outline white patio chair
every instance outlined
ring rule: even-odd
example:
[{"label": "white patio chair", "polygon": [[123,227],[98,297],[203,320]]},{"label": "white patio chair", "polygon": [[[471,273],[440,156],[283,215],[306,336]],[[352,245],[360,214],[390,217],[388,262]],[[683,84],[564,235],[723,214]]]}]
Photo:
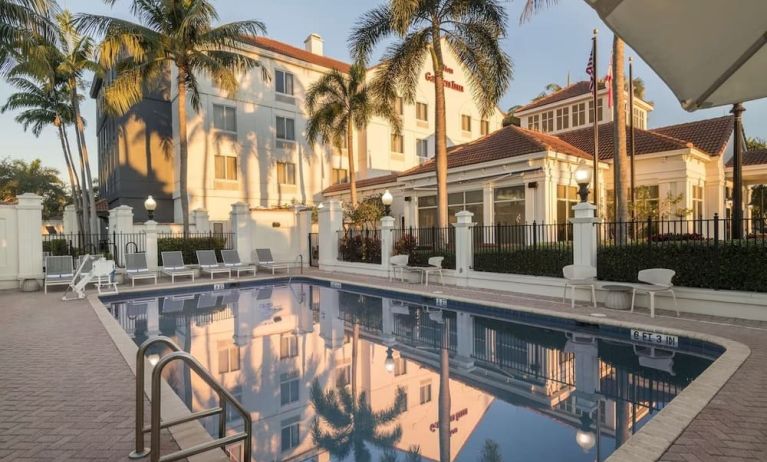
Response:
[{"label": "white patio chair", "polygon": [[256,271],[256,266],[254,265],[243,263],[240,258],[239,254],[237,250],[222,250],[221,253],[224,266],[229,267],[232,271],[236,271],[238,279],[241,272],[252,272],[255,277]]},{"label": "white patio chair", "polygon": [[425,286],[428,286],[429,278],[429,273],[438,273],[440,277],[440,283],[444,286],[443,274],[442,270],[443,270],[442,264],[443,264],[444,257],[440,256],[435,257],[430,257],[428,260],[428,266],[419,269],[424,273]]},{"label": "white patio chair", "polygon": [[392,279],[392,274],[396,279],[396,273],[399,268],[400,274],[401,282],[404,282],[404,270],[408,267],[409,255],[405,254],[398,254],[390,257],[390,267],[388,271],[390,282]]},{"label": "white patio chair", "polygon": [[71,256],[47,256],[45,259],[44,293],[47,293],[48,286],[57,285],[69,285],[73,282],[74,274],[73,260]]},{"label": "white patio chair", "polygon": [[290,273],[290,269],[301,265],[296,261],[275,261],[269,248],[264,248],[260,249],[256,249],[257,267],[261,267],[272,271],[273,276],[276,270],[283,269]]},{"label": "white patio chair", "polygon": [[181,251],[167,251],[161,253],[163,262],[163,266],[162,273],[171,277],[173,283],[175,283],[175,276],[191,276],[193,282],[194,281],[195,271],[187,266],[183,261],[183,256]]},{"label": "white patio chair", "polygon": [[141,279],[153,279],[155,284],[157,284],[157,272],[148,270],[148,266],[145,253],[134,253],[132,254],[126,254],[126,277],[131,281],[132,287],[135,287],[135,281]]},{"label": "white patio chair", "polygon": [[597,273],[596,268],[588,265],[568,265],[563,268],[563,274],[565,281],[563,296],[563,304],[566,299],[567,288],[571,287],[571,307],[575,308],[575,289],[579,287],[590,287],[592,301],[595,309],[597,306],[595,291],[595,280]]},{"label": "white patio chair", "polygon": [[669,269],[659,268],[652,268],[639,271],[637,279],[644,284],[634,286],[632,294],[631,311],[634,312],[635,299],[637,293],[648,293],[650,300],[650,312],[651,318],[655,318],[655,294],[663,292],[670,292],[673,299],[677,315],[680,315],[676,298],[673,288],[672,280],[675,275],[675,271]]},{"label": "white patio chair", "polygon": [[231,268],[224,266],[218,262],[214,250],[198,250],[196,253],[201,272],[210,274],[211,281],[216,273],[226,273],[230,279],[231,277]]}]

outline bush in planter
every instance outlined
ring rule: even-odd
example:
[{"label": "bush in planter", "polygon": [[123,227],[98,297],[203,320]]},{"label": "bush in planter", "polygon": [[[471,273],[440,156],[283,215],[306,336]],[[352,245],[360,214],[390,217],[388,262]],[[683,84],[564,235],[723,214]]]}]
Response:
[{"label": "bush in planter", "polygon": [[573,263],[573,254],[571,248],[541,248],[525,247],[515,250],[506,250],[484,253],[475,253],[473,268],[475,271],[556,277],[562,277],[562,267]]},{"label": "bush in planter", "polygon": [[339,247],[339,254],[342,260],[348,262],[359,262],[381,264],[381,241],[376,237],[364,237],[360,235],[348,236],[342,237]]},{"label": "bush in planter", "polygon": [[171,251],[181,251],[185,264],[198,264],[196,253],[197,250],[215,250],[218,258],[220,259],[220,251],[226,248],[226,238],[218,236],[212,236],[210,237],[169,238],[159,238],[157,241],[160,263],[162,266],[162,252]]}]

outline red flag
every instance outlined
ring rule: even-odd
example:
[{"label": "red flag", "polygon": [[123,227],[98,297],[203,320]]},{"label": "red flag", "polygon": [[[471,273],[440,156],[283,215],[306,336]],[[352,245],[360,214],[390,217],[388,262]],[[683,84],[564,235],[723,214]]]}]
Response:
[{"label": "red flag", "polygon": [[607,74],[605,78],[605,85],[607,89],[607,97],[608,107],[612,109],[613,103],[613,98],[614,98],[612,86],[613,73],[612,62],[612,57],[611,57],[608,68]]}]

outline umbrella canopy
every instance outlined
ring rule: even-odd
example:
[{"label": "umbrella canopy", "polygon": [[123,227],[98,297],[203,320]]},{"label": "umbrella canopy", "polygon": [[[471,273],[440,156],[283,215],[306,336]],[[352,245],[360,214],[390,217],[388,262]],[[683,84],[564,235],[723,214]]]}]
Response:
[{"label": "umbrella canopy", "polygon": [[767,96],[767,0],[740,0],[736,1],[706,0],[586,0],[610,28],[638,53],[642,58],[669,86],[685,109],[689,111],[747,101]]}]

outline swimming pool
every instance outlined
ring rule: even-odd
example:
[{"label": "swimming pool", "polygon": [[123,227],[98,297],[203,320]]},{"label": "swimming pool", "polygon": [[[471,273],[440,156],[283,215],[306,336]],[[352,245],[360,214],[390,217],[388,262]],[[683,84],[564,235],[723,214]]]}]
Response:
[{"label": "swimming pool", "polygon": [[[421,460],[440,460],[440,452],[456,461],[494,460],[495,453],[507,461],[584,461],[603,460],[662,409],[724,351],[720,346],[688,338],[664,338],[664,347],[642,341],[642,334],[621,328],[426,296],[308,279],[295,279],[290,283],[279,281],[168,290],[101,298],[110,311],[137,344],[154,335],[166,335],[197,358],[250,411],[253,422],[253,458],[257,461],[286,460],[408,460],[417,452]],[[168,368],[166,380],[192,411],[212,407],[218,399],[202,382],[181,368]],[[212,434],[218,428],[215,418],[201,421]],[[234,429],[243,424],[232,414],[227,425]]]}]

